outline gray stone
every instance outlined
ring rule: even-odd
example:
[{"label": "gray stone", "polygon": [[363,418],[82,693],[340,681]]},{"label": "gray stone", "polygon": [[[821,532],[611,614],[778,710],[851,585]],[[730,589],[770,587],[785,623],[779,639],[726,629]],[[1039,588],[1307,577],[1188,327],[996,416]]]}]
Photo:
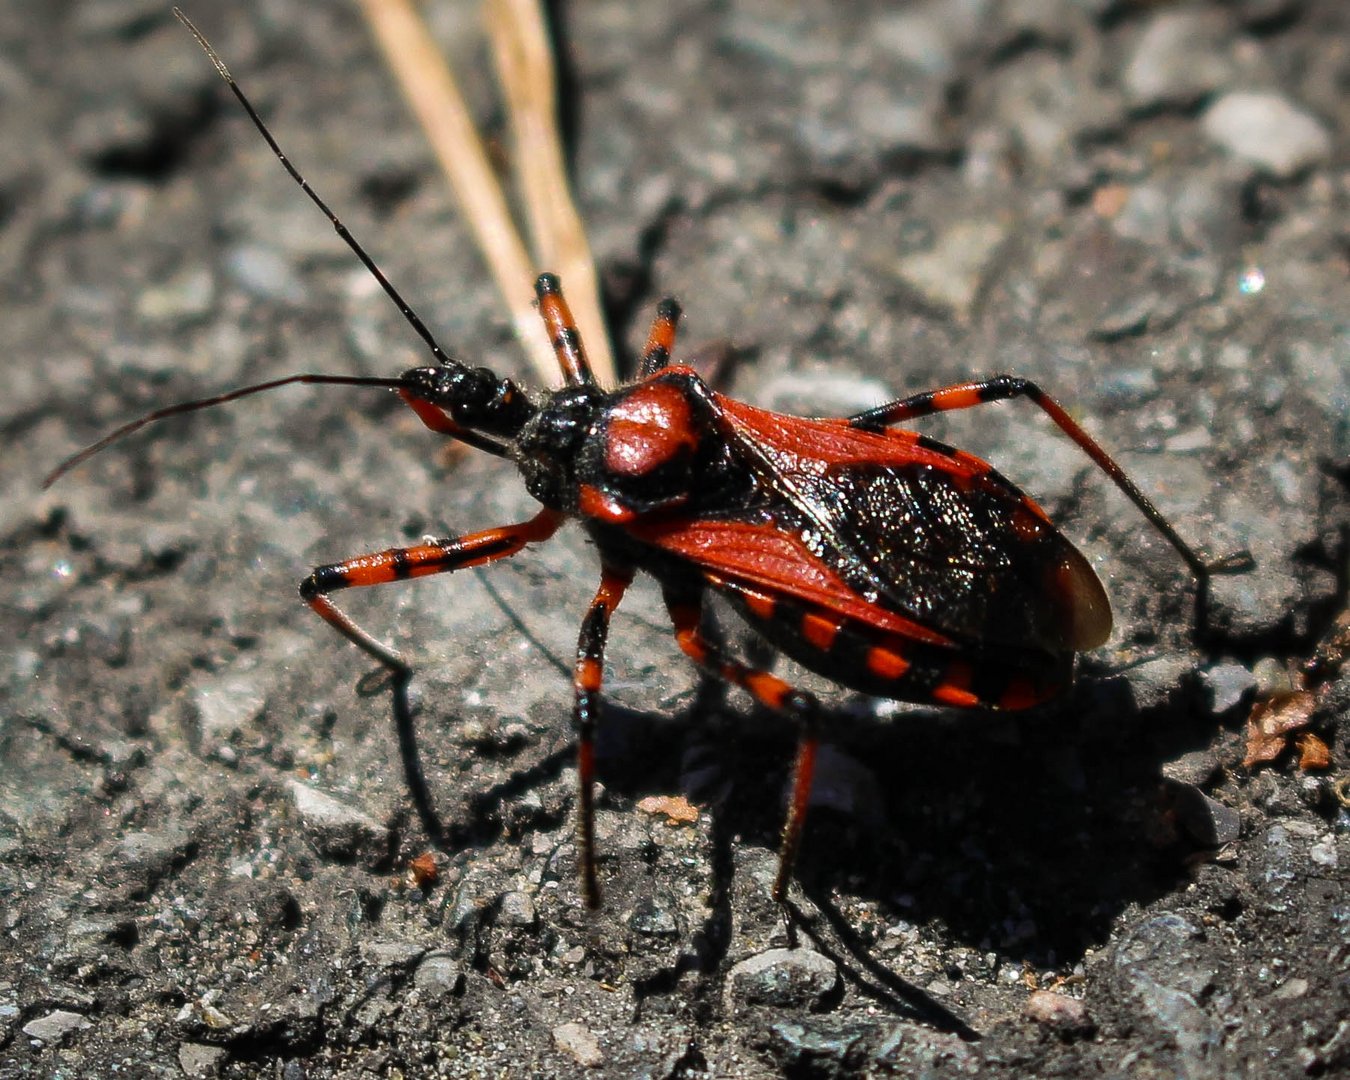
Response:
[{"label": "gray stone", "polygon": [[1127,681],[1136,709],[1146,711],[1164,706],[1180,693],[1187,679],[1192,675],[1194,668],[1192,661],[1184,656],[1163,656],[1133,666],[1123,673],[1123,678]]},{"label": "gray stone", "polygon": [[1218,753],[1210,749],[1191,751],[1171,761],[1163,762],[1161,770],[1164,777],[1181,784],[1198,785],[1206,784],[1218,773],[1222,766],[1222,762]]},{"label": "gray stone", "polygon": [[652,896],[640,899],[626,920],[629,927],[638,933],[650,936],[667,937],[675,936],[680,928],[675,916],[670,909],[659,897]]},{"label": "gray stone", "polygon": [[1123,73],[1123,84],[1132,105],[1142,108],[1190,106],[1207,94],[1223,87],[1237,71],[1228,46],[1231,35],[1231,21],[1219,10],[1183,9],[1161,11],[1154,15],[1139,38]]},{"label": "gray stone", "polygon": [[311,840],[320,852],[332,858],[349,859],[362,852],[383,855],[390,844],[388,831],[382,824],[363,812],[294,778],[289,786],[298,814]]},{"label": "gray stone", "polygon": [[1210,797],[1189,783],[1175,786],[1173,793],[1173,803],[1179,824],[1193,842],[1206,847],[1221,848],[1236,841],[1241,833],[1241,818],[1238,811]]},{"label": "gray stone", "polygon": [[1233,662],[1215,665],[1202,671],[1202,682],[1210,698],[1211,709],[1217,715],[1221,715],[1236,707],[1257,688],[1255,676],[1247,666]]},{"label": "gray stone", "polygon": [[1233,156],[1279,178],[1287,178],[1328,159],[1332,147],[1330,135],[1323,123],[1279,94],[1256,92],[1233,92],[1222,97],[1207,109],[1201,121],[1202,130],[1207,137]]},{"label": "gray stone", "polygon": [[178,324],[187,319],[199,319],[210,313],[215,297],[215,282],[208,268],[193,266],[164,283],[153,286],[141,293],[137,300],[136,311],[141,318],[150,322],[168,325]]},{"label": "gray stone", "polygon": [[1031,992],[1023,1009],[1023,1015],[1041,1025],[1065,1034],[1086,1034],[1094,1028],[1083,1001],[1060,993],[1042,990]]},{"label": "gray stone", "polygon": [[375,941],[364,945],[361,950],[362,956],[371,964],[382,969],[400,970],[411,966],[427,951],[425,947],[413,942],[399,941]]},{"label": "gray stone", "polygon": [[926,302],[936,307],[948,310],[962,320],[969,317],[987,274],[1008,235],[1008,224],[990,219],[957,221],[941,234],[930,249],[907,256],[900,261],[897,275]]},{"label": "gray stone", "polygon": [[83,1014],[58,1009],[33,1020],[23,1026],[22,1031],[31,1037],[50,1044],[62,1042],[73,1033],[93,1026]]},{"label": "gray stone", "polygon": [[425,956],[417,967],[413,977],[414,986],[428,996],[439,998],[457,993],[462,986],[463,974],[462,966],[455,958],[446,953],[434,952]]},{"label": "gray stone", "polygon": [[799,948],[795,949],[772,949],[740,962],[731,969],[727,978],[728,995],[738,1003],[789,1008],[800,1007],[819,1008],[838,985],[838,972],[834,963],[817,951]]},{"label": "gray stone", "polygon": [[770,1030],[772,1041],[770,1048],[785,1076],[840,1077],[855,1075],[851,1068],[866,1042],[876,1037],[878,1031],[871,1025],[826,1019],[808,1021],[784,1020],[774,1024]]},{"label": "gray stone", "polygon": [[588,1068],[597,1068],[604,1064],[605,1057],[595,1036],[585,1025],[575,1022],[568,1022],[555,1027],[552,1032],[553,1039],[558,1048],[568,1054],[581,1065]]},{"label": "gray stone", "polygon": [[536,925],[538,917],[534,900],[528,893],[521,891],[512,891],[504,894],[501,899],[498,912],[498,919],[503,925],[519,928],[528,928]]},{"label": "gray stone", "polygon": [[279,249],[259,244],[241,243],[230,250],[225,257],[225,267],[234,282],[257,299],[278,303],[301,304],[306,300],[307,290],[288,259]]},{"label": "gray stone", "polygon": [[1171,913],[1164,913],[1146,921],[1134,929],[1116,948],[1115,957],[1116,964],[1132,975],[1145,974],[1194,996],[1201,993],[1210,985],[1213,975],[1209,970],[1196,968],[1189,959],[1189,946],[1204,939],[1202,930],[1182,916]]},{"label": "gray stone", "polygon": [[178,865],[187,859],[195,848],[195,843],[189,833],[182,829],[172,827],[160,830],[131,833],[123,837],[118,843],[113,859],[103,873],[109,883],[131,887],[143,892],[149,892]]},{"label": "gray stone", "polygon": [[190,1042],[181,1044],[178,1051],[178,1059],[184,1075],[195,1080],[201,1080],[218,1075],[222,1065],[228,1057],[228,1051],[223,1047]]}]

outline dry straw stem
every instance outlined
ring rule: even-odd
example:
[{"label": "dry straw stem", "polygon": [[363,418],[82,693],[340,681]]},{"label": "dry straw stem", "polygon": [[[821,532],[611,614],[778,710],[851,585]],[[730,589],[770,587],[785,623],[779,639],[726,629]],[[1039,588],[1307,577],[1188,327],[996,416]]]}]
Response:
[{"label": "dry straw stem", "polygon": [[537,265],[557,272],[564,284],[593,369],[602,386],[615,384],[614,364],[601,307],[597,277],[584,226],[572,200],[559,127],[553,50],[540,0],[486,0],[488,29],[513,129],[515,169]]},{"label": "dry straw stem", "polygon": [[[477,243],[508,306],[517,336],[543,382],[556,383],[559,371],[549,342],[534,308],[530,285],[539,270],[556,269],[561,273],[582,332],[606,363],[594,365],[602,383],[610,383],[612,370],[589,252],[564,184],[548,195],[551,203],[561,198],[567,205],[585,262],[575,268],[577,245],[573,236],[551,239],[552,223],[563,216],[557,209],[529,211],[540,255],[558,252],[559,265],[531,258],[512,219],[508,204],[454,75],[409,0],[361,0],[362,10],[458,198]],[[536,55],[526,67],[524,76],[535,82],[545,76],[548,86],[531,88],[529,96],[553,102],[552,63],[541,11],[531,3],[520,6],[533,9],[515,30],[541,44],[545,53],[542,68]],[[546,145],[561,148],[556,126],[556,108],[550,107],[545,118],[512,119],[520,141],[537,139],[541,121]],[[521,91],[507,87],[507,100],[513,111]],[[561,177],[561,150],[554,149],[558,172]],[[528,169],[524,153],[519,154],[519,166]],[[522,180],[528,194],[530,180]]]}]

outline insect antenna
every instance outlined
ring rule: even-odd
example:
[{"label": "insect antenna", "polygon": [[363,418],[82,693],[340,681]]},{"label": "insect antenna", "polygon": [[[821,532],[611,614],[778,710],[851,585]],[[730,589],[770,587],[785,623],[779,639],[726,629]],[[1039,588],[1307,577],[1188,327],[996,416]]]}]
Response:
[{"label": "insect antenna", "polygon": [[445,365],[459,365],[441,347],[425,324],[360,243],[296,168],[284,152],[248,98],[239,86],[223,61],[205,37],[180,8],[174,6],[173,13],[202,48],[269,147],[295,182],[328,219],[338,235],[354,253],[394,303],[404,318],[428,347],[438,362]]},{"label": "insect antenna", "polygon": [[157,409],[121,426],[89,446],[66,459],[48,474],[42,485],[44,491],[64,475],[111,444],[150,424],[166,418],[208,408],[287,385],[299,383],[371,386],[400,390],[409,390],[409,385],[403,378],[304,373],[279,378],[242,387],[210,397],[174,404]]},{"label": "insect antenna", "polygon": [[[173,13],[195,39],[229,87],[257,130],[293,180],[328,219],[338,235],[368,270],[441,365],[463,369],[462,365],[445,352],[425,324],[361,244],[291,162],[211,44],[180,8],[174,7]],[[419,388],[402,378],[334,375],[306,373],[289,376],[243,387],[211,397],[180,403],[157,409],[123,425],[61,463],[43,480],[43,489],[48,488],[65,474],[113,443],[150,424],[169,417],[207,408],[294,383],[374,386],[414,393]],[[452,434],[461,441],[498,456],[506,453],[500,442],[458,427]]]}]

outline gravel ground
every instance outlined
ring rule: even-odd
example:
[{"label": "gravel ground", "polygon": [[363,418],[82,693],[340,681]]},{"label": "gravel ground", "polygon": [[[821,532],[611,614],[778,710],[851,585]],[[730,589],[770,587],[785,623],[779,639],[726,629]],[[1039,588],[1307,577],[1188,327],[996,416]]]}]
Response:
[{"label": "gravel ground", "polygon": [[[1242,766],[1251,703],[1278,692],[1345,608],[1350,465],[1350,11],[1341,0],[1262,0],[1166,5],[1090,1],[575,3],[559,13],[576,180],[619,338],[634,349],[660,294],[682,297],[684,343],[735,342],[734,393],[784,410],[833,413],[999,369],[1040,380],[1101,437],[1186,536],[1213,553],[1250,547],[1258,569],[1217,583],[1207,629],[1197,633],[1186,568],[1081,454],[1028,407],[1008,404],[925,422],[923,429],[989,458],[1048,507],[1108,583],[1118,627],[1062,702],[1017,718],[944,713],[830,695],[829,742],[788,921],[768,897],[792,731],[694,679],[648,586],[630,596],[611,633],[612,710],[600,746],[601,912],[587,914],[577,896],[567,658],[597,574],[578,531],[490,571],[352,595],[351,612],[418,660],[418,728],[429,783],[453,843],[433,852],[407,796],[384,695],[360,690],[369,664],[296,602],[294,583],[319,561],[521,518],[530,503],[504,463],[441,445],[385,393],[300,387],[173,423],[106,453],[44,494],[39,479],[64,455],[147,408],[298,370],[391,374],[421,361],[417,340],[278,166],[161,0],[0,3],[0,262],[5,292],[0,604],[12,643],[0,653],[0,1077],[729,1076],[1303,1076],[1350,1072],[1350,813],[1345,809],[1349,684],[1327,663],[1310,718],[1332,761]],[[419,135],[353,11],[287,0],[234,1],[193,10],[286,146],[457,356],[521,374],[506,317]],[[489,130],[500,129],[472,11],[438,6],[430,14]]]}]

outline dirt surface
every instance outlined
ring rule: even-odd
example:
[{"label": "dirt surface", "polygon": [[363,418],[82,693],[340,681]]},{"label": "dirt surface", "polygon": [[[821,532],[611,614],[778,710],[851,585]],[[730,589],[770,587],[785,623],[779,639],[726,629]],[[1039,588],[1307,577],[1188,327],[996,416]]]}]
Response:
[{"label": "dirt surface", "polygon": [[[987,458],[1046,505],[1108,583],[1117,628],[1062,702],[1019,717],[937,712],[829,693],[829,741],[787,923],[768,895],[793,732],[694,678],[646,585],[628,599],[610,635],[611,710],[600,743],[601,912],[578,901],[567,664],[597,569],[579,531],[491,570],[351,595],[352,614],[417,660],[418,730],[430,786],[454,842],[434,853],[408,799],[384,694],[360,691],[369,663],[298,604],[294,585],[316,562],[523,518],[531,507],[509,464],[443,445],[384,392],[292,389],[166,425],[106,453],[44,494],[39,480],[62,456],[149,407],[299,370],[391,374],[423,360],[418,341],[282,171],[160,0],[0,3],[0,260],[4,290],[0,603],[9,632],[0,655],[0,1076],[1286,1076],[1350,1072],[1350,939],[1347,682],[1324,663],[1309,715],[1331,765],[1243,765],[1248,711],[1283,687],[1345,606],[1350,440],[1350,10],[1342,0],[1246,0],[1185,6],[1098,2],[573,4],[559,12],[576,180],[620,341],[635,349],[659,295],[682,298],[686,347],[727,338],[741,347],[734,393],[783,410],[833,414],[1000,369],[1040,380],[1099,436],[1186,537],[1213,554],[1249,547],[1257,570],[1217,582],[1207,631],[1197,635],[1186,568],[1117,491],[1028,405],[999,405],[922,426]],[[291,153],[457,356],[522,375],[505,316],[423,143],[352,10],[275,0],[203,5],[195,14]],[[430,13],[488,129],[501,132],[474,13],[438,6]],[[699,809],[682,823],[642,799],[681,794]]]}]

